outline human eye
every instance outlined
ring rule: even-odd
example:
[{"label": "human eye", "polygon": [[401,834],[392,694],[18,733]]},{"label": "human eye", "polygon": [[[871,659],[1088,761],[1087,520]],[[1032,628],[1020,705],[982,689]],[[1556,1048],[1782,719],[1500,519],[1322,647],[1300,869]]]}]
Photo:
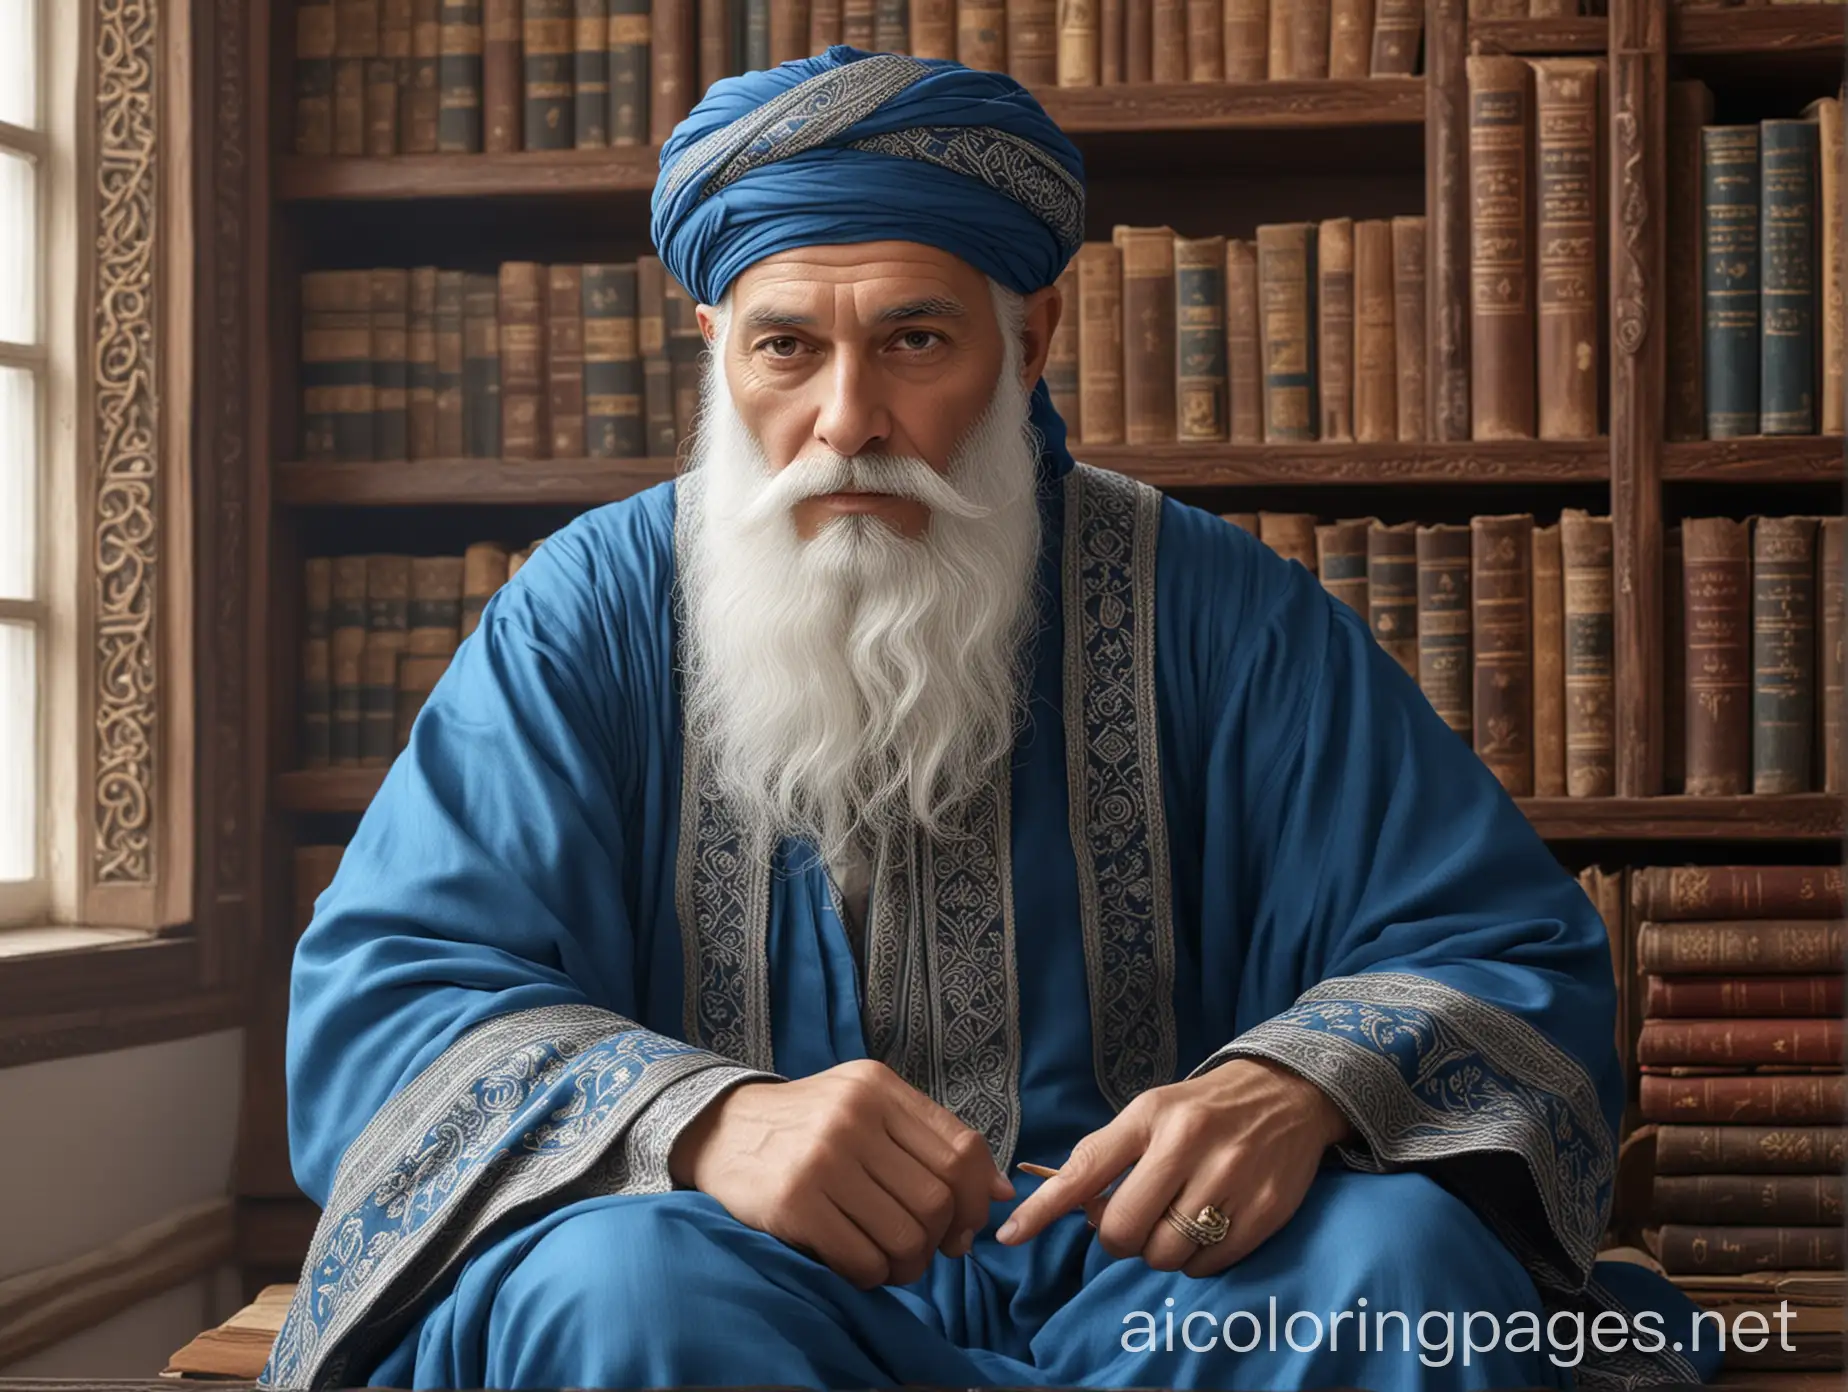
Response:
[{"label": "human eye", "polygon": [[936,330],[921,328],[910,328],[901,332],[894,341],[896,346],[905,352],[919,353],[928,351],[946,342],[945,336]]},{"label": "human eye", "polygon": [[802,346],[801,341],[793,335],[784,334],[769,336],[759,341],[754,347],[756,352],[772,359],[787,360],[794,358],[801,352]]}]

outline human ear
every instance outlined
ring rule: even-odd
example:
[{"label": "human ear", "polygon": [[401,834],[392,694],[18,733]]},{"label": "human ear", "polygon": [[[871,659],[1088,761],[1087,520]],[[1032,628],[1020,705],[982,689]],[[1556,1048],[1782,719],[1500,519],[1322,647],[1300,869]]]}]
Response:
[{"label": "human ear", "polygon": [[1030,389],[1041,377],[1049,356],[1052,338],[1062,318],[1064,309],[1062,295],[1058,286],[1054,284],[1032,293],[1023,300],[1022,360],[1021,373],[1023,387]]},{"label": "human ear", "polygon": [[701,304],[695,306],[696,318],[704,341],[708,346],[714,342],[718,328],[718,310],[714,307]]}]

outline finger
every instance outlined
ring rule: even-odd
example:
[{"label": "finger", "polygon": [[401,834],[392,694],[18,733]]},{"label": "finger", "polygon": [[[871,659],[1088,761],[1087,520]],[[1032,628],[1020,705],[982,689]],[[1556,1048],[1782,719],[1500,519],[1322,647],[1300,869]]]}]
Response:
[{"label": "finger", "polygon": [[1301,1200],[1288,1201],[1274,1185],[1267,1185],[1244,1198],[1236,1210],[1227,1209],[1232,1225],[1223,1241],[1205,1249],[1183,1269],[1190,1274],[1209,1275],[1242,1261],[1284,1226],[1295,1211]]},{"label": "finger", "polygon": [[1085,1204],[1140,1157],[1147,1142],[1146,1127],[1139,1111],[1126,1110],[1104,1127],[1080,1140],[1057,1176],[1044,1181],[1015,1211],[996,1235],[1004,1243],[1017,1243],[1033,1237],[1058,1215]]},{"label": "finger", "polygon": [[[1121,1258],[1141,1254],[1164,1230],[1184,1242],[1161,1218],[1182,1191],[1195,1165],[1183,1148],[1164,1143],[1158,1134],[1117,1188],[1098,1221],[1099,1244],[1113,1257]],[[1171,1266],[1158,1269],[1178,1269],[1187,1254],[1182,1252]]]},{"label": "finger", "polygon": [[798,1238],[785,1237],[791,1246],[818,1261],[862,1290],[872,1289],[886,1283],[889,1267],[886,1256],[832,1200],[822,1199],[806,1214]]},{"label": "finger", "polygon": [[828,1198],[881,1251],[887,1268],[881,1283],[906,1283],[923,1273],[936,1242],[904,1205],[860,1165],[850,1165],[831,1183]]},{"label": "finger", "polygon": [[911,1215],[923,1231],[929,1246],[940,1246],[954,1239],[972,1225],[965,1223],[959,1224],[959,1202],[953,1188],[887,1135],[881,1134],[863,1164],[871,1177]]},{"label": "finger", "polygon": [[[948,1181],[952,1173],[967,1170],[973,1178],[978,1176],[989,1202],[1014,1198],[1014,1186],[996,1166],[984,1138],[955,1115],[893,1073],[887,1072],[895,1086],[890,1093],[897,1106],[894,1134],[909,1149],[932,1170]],[[987,1221],[984,1209],[980,1222]]]},{"label": "finger", "polygon": [[1167,1219],[1168,1207],[1194,1218],[1209,1204],[1232,1217],[1235,1223],[1240,1210],[1230,1200],[1230,1181],[1223,1166],[1203,1174],[1190,1176],[1182,1183],[1177,1196],[1152,1225],[1140,1254],[1152,1269],[1167,1271],[1192,1270],[1196,1261],[1209,1254],[1225,1257],[1227,1265],[1236,1258],[1226,1252],[1231,1234],[1215,1243],[1203,1245],[1194,1242]]},{"label": "finger", "polygon": [[988,1225],[990,1205],[998,1199],[1012,1196],[1012,1185],[1006,1186],[1007,1194],[998,1194],[993,1183],[998,1175],[984,1137],[957,1122],[961,1134],[947,1139],[910,1109],[901,1106],[888,1109],[883,1119],[887,1137],[950,1188],[956,1208],[948,1226],[952,1233],[965,1230],[980,1231]]}]

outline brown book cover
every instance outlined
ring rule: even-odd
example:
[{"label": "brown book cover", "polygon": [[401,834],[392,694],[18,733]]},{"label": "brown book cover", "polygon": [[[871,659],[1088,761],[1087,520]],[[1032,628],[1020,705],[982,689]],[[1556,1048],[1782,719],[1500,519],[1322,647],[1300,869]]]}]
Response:
[{"label": "brown book cover", "polygon": [[587,455],[585,425],[584,324],[582,310],[582,271],[578,265],[553,265],[547,270],[546,341],[547,418],[550,434],[549,457],[560,459],[582,458]]},{"label": "brown book cover", "polygon": [[1531,544],[1532,567],[1533,793],[1538,796],[1564,796],[1566,791],[1563,577],[1559,526],[1534,527]]},{"label": "brown book cover", "polygon": [[608,0],[574,0],[572,73],[574,146],[581,149],[606,148],[610,142],[610,104],[608,16]]},{"label": "brown book cover", "polygon": [[381,267],[370,272],[371,357],[374,392],[373,423],[373,449],[376,460],[397,461],[409,458],[407,429],[409,270]]},{"label": "brown book cover", "polygon": [[499,326],[499,280],[494,273],[466,273],[463,282],[463,445],[466,458],[499,459],[502,449],[502,383]]},{"label": "brown book cover", "polygon": [[1313,514],[1262,512],[1258,513],[1258,534],[1261,540],[1281,557],[1301,563],[1312,575],[1317,574],[1317,549],[1316,520]]},{"label": "brown book cover", "polygon": [[1085,242],[1076,257],[1079,286],[1077,310],[1080,336],[1080,385],[1079,438],[1084,444],[1121,443],[1124,435],[1121,252],[1113,243]]},{"label": "brown book cover", "polygon": [[637,267],[632,263],[586,265],[582,271],[582,301],[587,454],[600,458],[645,458],[648,451],[644,369],[640,351],[637,315]]},{"label": "brown book cover", "polygon": [[654,80],[653,46],[653,13],[648,0],[610,0],[608,28],[608,68],[610,88],[609,133],[612,147],[634,146],[648,143],[652,137],[653,105],[650,86]]},{"label": "brown book cover", "polygon": [[1164,443],[1176,439],[1176,363],[1174,234],[1170,228],[1116,227],[1112,237],[1122,254],[1123,282],[1125,438],[1129,444]]},{"label": "brown book cover", "polygon": [[1843,1062],[1842,1021],[1826,1019],[1717,1019],[1711,1020],[1649,1019],[1643,1024],[1638,1057],[1639,1063],[1663,1065],[1758,1065],[1762,1064],[1839,1065]]},{"label": "brown book cover", "polygon": [[1804,114],[1818,123],[1819,177],[1816,186],[1820,209],[1815,221],[1819,296],[1816,315],[1820,365],[1820,425],[1822,434],[1842,434],[1844,426],[1844,351],[1845,315],[1844,288],[1844,201],[1842,180],[1844,153],[1842,102],[1839,96],[1827,96],[1809,104]]},{"label": "brown book cover", "polygon": [[1753,634],[1752,663],[1753,683],[1752,792],[1759,795],[1796,793],[1810,789],[1815,713],[1815,548],[1817,519],[1809,517],[1758,518],[1753,527]]},{"label": "brown book cover", "polygon": [[438,98],[438,151],[446,153],[480,152],[483,148],[483,45],[482,0],[442,0],[439,15]]},{"label": "brown book cover", "polygon": [[1468,0],[1467,13],[1469,19],[1491,19],[1528,18],[1531,0]]},{"label": "brown book cover", "polygon": [[1219,82],[1225,80],[1224,55],[1224,13],[1220,0],[1185,0],[1185,26],[1186,80],[1197,82]]},{"label": "brown book cover", "polygon": [[452,459],[466,457],[465,331],[465,272],[440,270],[436,274],[435,336],[436,370],[435,399],[436,457]]},{"label": "brown book cover", "polygon": [[364,555],[347,555],[333,558],[329,628],[332,706],[330,763],[336,767],[355,767],[359,765],[360,751],[361,662],[366,643],[367,617],[367,561]]},{"label": "brown book cover", "polygon": [[1370,75],[1375,23],[1375,0],[1330,0],[1330,40],[1327,75],[1331,79],[1360,79]]},{"label": "brown book cover", "polygon": [[1715,1122],[1762,1125],[1774,1124],[1839,1126],[1844,1121],[1844,1075],[1668,1077],[1647,1074],[1640,1079],[1641,1112],[1644,1120],[1659,1122]]},{"label": "brown book cover", "polygon": [[664,329],[672,382],[676,448],[691,438],[699,407],[700,379],[700,357],[704,344],[691,297],[671,276],[664,276]]},{"label": "brown book cover", "polygon": [[439,147],[441,28],[441,0],[411,0],[411,46],[400,97],[400,127],[403,152],[409,154],[436,153]]},{"label": "brown book cover", "polygon": [[407,319],[406,428],[408,458],[418,460],[438,457],[436,315],[438,272],[434,266],[415,267],[409,274],[409,305]]},{"label": "brown book cover", "polygon": [[1391,525],[1375,524],[1369,532],[1367,572],[1370,626],[1375,640],[1415,680],[1419,671],[1418,608],[1417,523]]},{"label": "brown book cover", "polygon": [[1581,871],[1578,877],[1579,886],[1597,910],[1605,928],[1616,990],[1614,1042],[1623,1072],[1628,1078],[1632,1061],[1629,993],[1623,988],[1632,975],[1625,942],[1624,915],[1623,870],[1607,871],[1595,866]]},{"label": "brown book cover", "polygon": [[1642,970],[1664,975],[1767,975],[1841,972],[1848,941],[1843,920],[1766,919],[1749,921],[1703,920],[1643,923],[1638,936],[1638,962]]},{"label": "brown book cover", "polygon": [[336,26],[334,57],[334,154],[355,156],[380,153],[370,147],[370,64],[379,56],[379,0],[335,0]]},{"label": "brown book cover", "polygon": [[1058,22],[1058,0],[1004,0],[1006,71],[1020,83],[1033,88],[1054,86],[1057,82]]},{"label": "brown book cover", "polygon": [[1667,1274],[1727,1274],[1763,1270],[1837,1270],[1843,1267],[1842,1230],[1840,1226],[1697,1226],[1665,1223],[1660,1230],[1658,1258]]},{"label": "brown book cover", "polygon": [[1357,440],[1368,443],[1389,442],[1398,437],[1396,402],[1399,388],[1396,356],[1392,226],[1389,220],[1364,220],[1355,224],[1354,434]]},{"label": "brown book cover", "polygon": [[1612,544],[1611,518],[1593,516],[1579,509],[1562,510],[1560,536],[1563,565],[1563,647],[1565,710],[1566,790],[1571,797],[1610,797],[1615,791],[1614,702],[1615,697]]},{"label": "brown book cover", "polygon": [[1537,381],[1539,432],[1542,439],[1589,439],[1599,435],[1599,391],[1604,368],[1600,329],[1598,235],[1603,204],[1599,182],[1598,137],[1602,59],[1551,58],[1534,61],[1536,157]]},{"label": "brown book cover", "polygon": [[1472,733],[1476,752],[1512,795],[1525,797],[1534,791],[1534,685],[1531,614],[1533,517],[1528,514],[1477,517],[1472,519],[1471,623],[1474,652]]},{"label": "brown book cover", "polygon": [[570,149],[575,146],[575,91],[573,73],[575,58],[573,0],[523,0],[522,43],[522,147],[528,150]]},{"label": "brown book cover", "polygon": [[658,458],[674,458],[677,451],[674,380],[667,350],[665,293],[667,276],[659,258],[644,256],[637,261],[637,325],[644,380],[644,419],[648,455]]},{"label": "brown book cover", "polygon": [[363,461],[373,458],[373,413],[375,389],[371,364],[370,275],[363,271],[305,272],[301,279],[302,317],[301,380],[303,425],[302,457],[306,460]]},{"label": "brown book cover", "polygon": [[1529,219],[1532,71],[1526,59],[1497,55],[1468,57],[1471,299],[1471,413],[1473,438],[1480,440],[1532,438],[1535,424],[1535,328]]},{"label": "brown book cover", "polygon": [[1668,440],[1697,440],[1706,437],[1703,355],[1702,242],[1703,189],[1701,128],[1713,122],[1713,93],[1703,81],[1679,80],[1668,83],[1667,103],[1666,244],[1666,362],[1665,424]]},{"label": "brown book cover", "polygon": [[1053,406],[1075,438],[1080,415],[1080,316],[1077,262],[1073,260],[1067,264],[1057,281],[1061,302],[1060,318],[1052,337],[1043,374]]},{"label": "brown book cover", "polygon": [[1838,1126],[1783,1127],[1730,1125],[1664,1126],[1656,1134],[1655,1167],[1658,1174],[1839,1174],[1845,1163],[1844,1137],[1848,1137],[1848,1129]]},{"label": "brown book cover", "polygon": [[395,749],[394,741],[398,662],[407,645],[410,584],[410,556],[380,553],[367,557],[367,631],[361,657],[361,684],[359,696],[359,766],[380,768],[389,763]]},{"label": "brown book cover", "polygon": [[463,560],[463,585],[460,621],[460,637],[466,639],[478,627],[482,612],[490,598],[507,581],[509,560],[507,547],[497,543],[485,542],[471,545],[466,549]]},{"label": "brown book cover", "polygon": [[1329,593],[1346,604],[1365,620],[1370,616],[1370,602],[1368,580],[1368,534],[1374,519],[1342,519],[1335,523],[1316,527],[1317,573]]},{"label": "brown book cover", "polygon": [[1721,518],[1689,518],[1682,523],[1686,637],[1686,793],[1695,796],[1727,796],[1747,793],[1751,784],[1751,600],[1749,530],[1747,524]]},{"label": "brown book cover", "polygon": [[[688,114],[697,95],[693,91],[697,53],[695,44],[693,0],[654,0],[649,11],[650,27],[649,142],[657,146],[665,144],[676,126]],[[616,42],[616,25],[612,22],[612,44]],[[613,21],[617,11],[612,7]]]},{"label": "brown book cover", "polygon": [[1394,344],[1396,392],[1395,408],[1397,437],[1400,441],[1421,441],[1426,438],[1426,228],[1423,216],[1402,216],[1391,219],[1393,270]]},{"label": "brown book cover", "polygon": [[1188,74],[1187,30],[1188,24],[1187,6],[1190,0],[1151,0],[1151,61],[1150,80],[1163,83],[1186,82]]},{"label": "brown book cover", "polygon": [[454,652],[459,643],[465,561],[462,556],[413,557],[410,561],[407,653],[447,655]]},{"label": "brown book cover", "polygon": [[[870,50],[873,46],[876,22],[876,0],[843,0],[842,11],[842,42],[848,45]],[[997,27],[1001,24],[1002,0],[994,0]]]},{"label": "brown book cover", "polygon": [[298,698],[302,766],[309,768],[326,767],[331,763],[331,714],[333,706],[330,650],[333,564],[329,557],[315,557],[303,562],[304,620]]},{"label": "brown book cover", "polygon": [[1226,274],[1226,353],[1227,357],[1229,437],[1233,443],[1260,444],[1263,439],[1263,377],[1260,344],[1260,320],[1258,266],[1255,241],[1234,239],[1227,241]]},{"label": "brown book cover", "polygon": [[1269,17],[1269,78],[1274,79],[1320,79],[1328,77],[1331,18],[1331,0],[1272,0]]},{"label": "brown book cover", "polygon": [[1694,1224],[1746,1225],[1789,1224],[1840,1224],[1843,1214],[1843,1181],[1841,1175],[1747,1175],[1703,1174],[1680,1176],[1656,1176],[1651,1217],[1658,1222]]},{"label": "brown book cover", "polygon": [[1843,977],[1839,975],[1818,976],[1780,976],[1749,978],[1647,977],[1644,1012],[1652,1018],[1772,1018],[1841,1016],[1844,1002]]},{"label": "brown book cover", "polygon": [[1122,43],[1123,82],[1130,84],[1138,84],[1152,81],[1152,0],[1121,0],[1124,32]]},{"label": "brown book cover", "polygon": [[502,458],[526,460],[542,458],[549,433],[544,416],[544,405],[547,394],[544,353],[545,341],[543,268],[533,262],[505,262],[499,270],[499,342],[501,377]]},{"label": "brown book cover", "polygon": [[1006,7],[1002,0],[957,0],[957,60],[967,67],[984,71],[1007,71],[1006,34]]},{"label": "brown book cover", "polygon": [[1724,919],[1833,919],[1848,916],[1848,900],[1841,866],[1704,866],[1648,867],[1636,871],[1634,892],[1639,912],[1645,918],[1661,922]]},{"label": "brown book cover", "polygon": [[[809,27],[808,38],[808,53],[816,54],[841,41],[843,25],[843,6],[841,0],[810,0],[808,8]],[[724,3],[720,0],[717,6],[718,24],[724,24]],[[702,10],[701,19],[701,36],[704,43],[706,16]],[[914,51],[908,47],[904,51]]]},{"label": "brown book cover", "polygon": [[1316,313],[1315,360],[1318,402],[1318,439],[1343,443],[1354,439],[1355,262],[1354,220],[1347,218],[1329,218],[1316,225]]},{"label": "brown book cover", "polygon": [[1848,790],[1843,768],[1844,670],[1845,655],[1844,630],[1848,623],[1848,596],[1844,592],[1844,518],[1830,517],[1820,520],[1819,604],[1820,614],[1818,662],[1818,747],[1821,752],[1821,788],[1833,794]]},{"label": "brown book cover", "polygon": [[1418,599],[1417,635],[1419,687],[1435,711],[1458,735],[1473,743],[1473,681],[1471,605],[1472,528],[1461,523],[1418,527],[1416,539]]},{"label": "brown book cover", "polygon": [[774,65],[808,56],[809,22],[810,14],[808,0],[768,0],[768,29],[770,52],[770,63]]},{"label": "brown book cover", "polygon": [[1375,13],[1370,64],[1370,76],[1394,76],[1411,75],[1416,71],[1424,20],[1424,5],[1417,0],[1378,0]]},{"label": "brown book cover", "polygon": [[1222,48],[1224,77],[1227,82],[1258,82],[1269,78],[1268,40],[1269,6],[1266,0],[1222,0]]},{"label": "brown book cover", "polygon": [[955,0],[910,0],[911,37],[910,52],[917,58],[957,58],[957,22]]},{"label": "brown book cover", "polygon": [[1056,81],[1060,87],[1089,87],[1099,84],[1099,0],[1055,0],[1058,31],[1056,63]]},{"label": "brown book cover", "polygon": [[[733,7],[725,0],[696,0],[696,26],[698,50],[697,67],[698,88],[702,93],[714,83],[739,71],[743,66],[741,56],[734,53],[734,28],[730,16]],[[835,26],[824,44],[817,45],[813,40],[814,31],[812,26],[810,52],[816,52],[829,44],[839,41],[839,0],[823,0],[810,6],[811,26],[815,24],[817,14],[832,13]]]},{"label": "brown book cover", "polygon": [[293,71],[295,102],[294,148],[298,155],[323,156],[334,154],[334,73],[336,38],[336,10],[334,0],[299,0],[296,11],[296,32]]},{"label": "brown book cover", "polygon": [[413,33],[412,0],[380,0],[379,58],[368,65],[368,152],[386,156],[408,152],[405,141],[406,96],[411,73]]},{"label": "brown book cover", "polygon": [[[876,0],[874,14],[873,49],[882,52],[905,52],[909,39],[909,0]],[[1056,0],[1044,0],[1049,7],[1056,5]]]},{"label": "brown book cover", "polygon": [[1664,529],[1662,547],[1664,635],[1663,659],[1664,745],[1662,764],[1665,791],[1672,794],[1686,791],[1687,639],[1682,529],[1678,524]]},{"label": "brown book cover", "polygon": [[1232,513],[1220,514],[1221,518],[1251,535],[1256,536],[1258,532],[1258,513]]},{"label": "brown book cover", "polygon": [[523,74],[522,69],[522,0],[482,0],[483,28],[482,97],[484,129],[483,148],[488,153],[510,153],[522,149]]},{"label": "brown book cover", "polygon": [[1176,304],[1176,431],[1178,440],[1192,442],[1218,441],[1227,438],[1227,393],[1225,299],[1226,239],[1222,237],[1188,238],[1174,237]]},{"label": "brown book cover", "polygon": [[1266,442],[1308,441],[1315,438],[1317,415],[1315,324],[1315,231],[1313,223],[1262,225],[1257,230],[1261,338],[1264,379],[1264,437]]}]

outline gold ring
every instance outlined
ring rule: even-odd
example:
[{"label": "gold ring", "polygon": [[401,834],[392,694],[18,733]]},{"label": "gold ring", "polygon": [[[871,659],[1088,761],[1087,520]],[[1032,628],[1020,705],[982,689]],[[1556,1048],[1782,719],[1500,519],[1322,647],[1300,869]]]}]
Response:
[{"label": "gold ring", "polygon": [[1217,1243],[1227,1236],[1230,1226],[1230,1219],[1212,1204],[1201,1208],[1197,1216],[1190,1218],[1171,1205],[1167,1210],[1164,1218],[1173,1228],[1197,1246],[1204,1247]]}]

